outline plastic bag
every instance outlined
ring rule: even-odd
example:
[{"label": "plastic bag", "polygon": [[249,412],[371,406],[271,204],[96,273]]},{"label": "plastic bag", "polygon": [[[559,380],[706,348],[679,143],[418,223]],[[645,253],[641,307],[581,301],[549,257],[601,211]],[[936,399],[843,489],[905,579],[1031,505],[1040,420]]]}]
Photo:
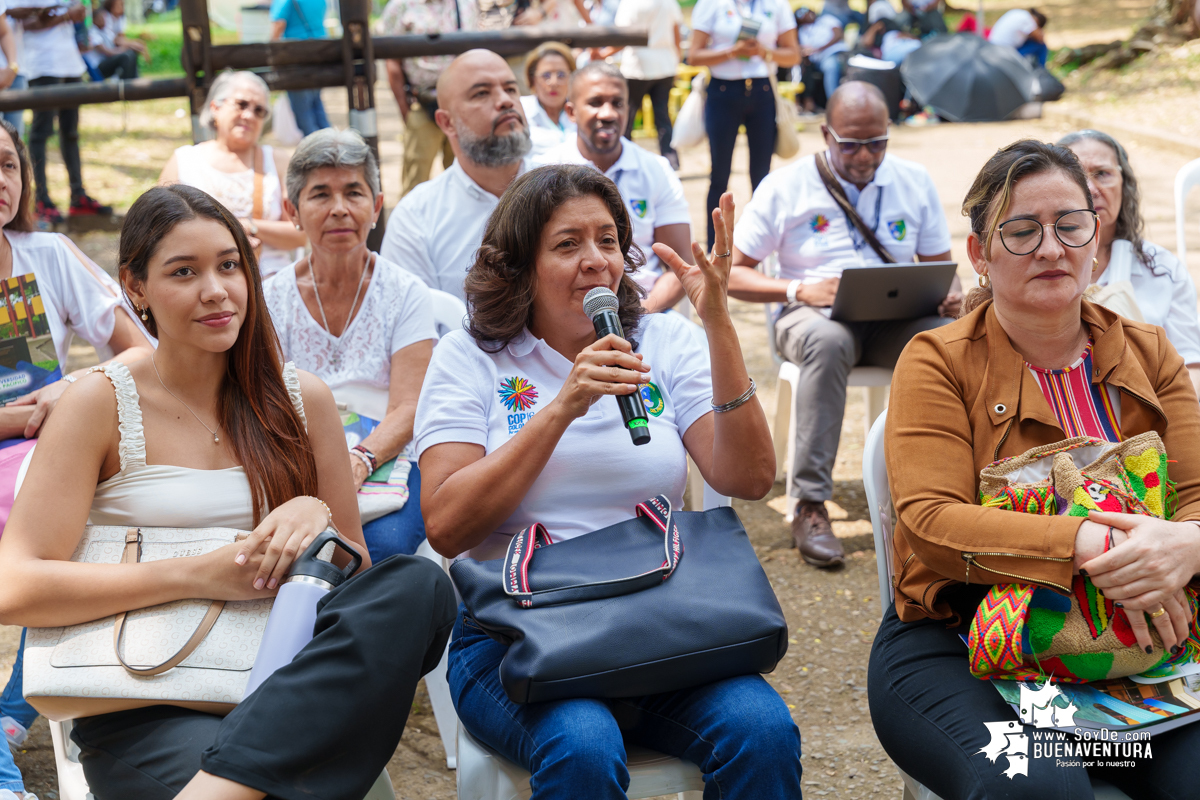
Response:
[{"label": "plastic bag", "polygon": [[701,144],[707,137],[704,118],[706,95],[706,78],[704,74],[698,74],[693,78],[691,92],[685,100],[675,120],[672,134],[671,145],[673,149],[689,148]]},{"label": "plastic bag", "polygon": [[281,145],[291,147],[297,146],[303,138],[303,134],[297,125],[287,93],[281,93],[275,100],[272,110],[272,132]]}]

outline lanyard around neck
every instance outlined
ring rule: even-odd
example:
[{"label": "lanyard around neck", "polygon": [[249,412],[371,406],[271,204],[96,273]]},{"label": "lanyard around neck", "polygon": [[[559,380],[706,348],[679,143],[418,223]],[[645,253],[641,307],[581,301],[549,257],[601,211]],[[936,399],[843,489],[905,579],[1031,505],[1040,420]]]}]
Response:
[{"label": "lanyard around neck", "polygon": [[[845,217],[849,235],[857,255],[866,243],[851,220],[848,214],[843,211]],[[875,203],[874,220],[868,223],[870,231],[876,231],[880,220],[883,189],[882,185],[877,185],[877,195]],[[868,222],[864,218],[863,222]]]}]

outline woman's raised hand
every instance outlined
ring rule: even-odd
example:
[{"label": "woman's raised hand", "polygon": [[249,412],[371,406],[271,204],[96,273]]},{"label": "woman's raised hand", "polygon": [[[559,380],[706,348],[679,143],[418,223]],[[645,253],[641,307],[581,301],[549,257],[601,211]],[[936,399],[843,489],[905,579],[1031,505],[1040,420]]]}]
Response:
[{"label": "woman's raised hand", "polygon": [[632,352],[632,347],[628,341],[612,333],[584,348],[577,356],[572,369],[555,401],[572,419],[584,416],[592,404],[602,395],[628,395],[638,391],[642,384],[649,382],[650,366],[643,363],[643,355]]},{"label": "woman's raised hand", "polygon": [[654,244],[653,249],[660,259],[674,271],[683,286],[688,298],[702,321],[707,322],[715,319],[717,315],[728,314],[727,299],[728,284],[732,263],[732,248],[734,209],[732,194],[726,191],[720,198],[719,206],[712,211],[715,233],[715,242],[712,252],[706,255],[698,242],[693,241],[692,248],[695,265],[688,264],[669,246],[662,244]]},{"label": "woman's raised hand", "polygon": [[1092,511],[1089,515],[1090,521],[1115,528],[1116,544],[1106,552],[1080,565],[1080,571],[1088,576],[1106,597],[1121,604],[1143,649],[1151,644],[1146,617],[1148,616],[1168,649],[1186,640],[1193,613],[1183,590],[1200,566],[1200,526],[1186,522],[1170,522],[1150,516]]}]

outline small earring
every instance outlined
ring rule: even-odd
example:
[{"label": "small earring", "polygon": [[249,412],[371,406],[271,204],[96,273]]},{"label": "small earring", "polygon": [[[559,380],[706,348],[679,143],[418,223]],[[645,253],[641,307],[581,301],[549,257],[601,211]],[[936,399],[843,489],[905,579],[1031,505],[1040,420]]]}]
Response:
[{"label": "small earring", "polygon": [[139,308],[140,312],[140,316],[143,321],[148,321],[148,316],[146,306],[142,306]]},{"label": "small earring", "polygon": [[377,225],[377,223],[372,223],[371,228],[372,230],[376,229]]},{"label": "small earring", "polygon": [[990,288],[990,278],[987,273],[983,273],[978,276],[978,285],[981,289],[985,289]]},{"label": "small earring", "polygon": [[1099,265],[1098,260],[1099,259],[1094,257],[1093,260],[1093,270],[1095,270]]}]

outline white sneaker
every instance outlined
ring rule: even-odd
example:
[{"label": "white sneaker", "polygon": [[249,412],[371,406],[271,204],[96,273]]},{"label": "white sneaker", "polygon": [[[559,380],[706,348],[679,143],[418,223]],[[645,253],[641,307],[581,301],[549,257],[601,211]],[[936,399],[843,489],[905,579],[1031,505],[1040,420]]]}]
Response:
[{"label": "white sneaker", "polygon": [[[28,732],[26,728],[14,719],[8,716],[0,717],[0,729],[2,729],[11,748],[18,748],[22,746],[28,737]],[[0,800],[7,800],[1,794]]]}]

